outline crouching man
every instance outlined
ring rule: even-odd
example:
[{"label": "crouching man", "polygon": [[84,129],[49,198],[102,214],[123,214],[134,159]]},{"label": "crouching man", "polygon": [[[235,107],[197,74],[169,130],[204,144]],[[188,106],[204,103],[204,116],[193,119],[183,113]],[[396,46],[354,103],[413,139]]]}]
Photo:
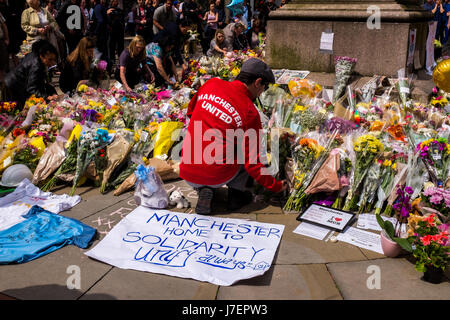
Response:
[{"label": "crouching man", "polygon": [[252,179],[272,192],[279,192],[285,190],[287,186],[286,181],[279,181],[269,174],[267,169],[261,160],[263,135],[260,114],[253,101],[265,91],[270,83],[274,83],[275,79],[272,70],[262,61],[254,57],[244,62],[240,73],[234,81],[230,82],[215,78],[208,81],[200,88],[189,104],[187,114],[190,120],[186,135],[183,143],[180,167],[180,176],[199,193],[198,203],[196,207],[196,214],[210,214],[215,189],[227,185],[228,189],[227,210],[236,210],[252,202],[253,195],[246,187]]}]

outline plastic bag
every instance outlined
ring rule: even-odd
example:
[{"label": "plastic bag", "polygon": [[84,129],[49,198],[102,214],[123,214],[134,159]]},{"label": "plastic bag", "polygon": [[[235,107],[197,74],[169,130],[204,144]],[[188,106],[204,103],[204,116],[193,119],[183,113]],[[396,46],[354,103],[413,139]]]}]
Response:
[{"label": "plastic bag", "polygon": [[168,204],[168,196],[161,179],[159,175],[155,171],[154,167],[146,167],[140,164],[135,172],[136,179],[136,188],[134,196],[134,199],[137,205],[143,205],[141,206],[157,209],[162,209],[167,208]]},{"label": "plastic bag", "polygon": [[302,80],[290,80],[288,84],[289,90],[291,94],[295,97],[307,97],[311,98],[315,97],[322,91],[322,87],[318,84],[310,80],[304,79],[300,79]]}]

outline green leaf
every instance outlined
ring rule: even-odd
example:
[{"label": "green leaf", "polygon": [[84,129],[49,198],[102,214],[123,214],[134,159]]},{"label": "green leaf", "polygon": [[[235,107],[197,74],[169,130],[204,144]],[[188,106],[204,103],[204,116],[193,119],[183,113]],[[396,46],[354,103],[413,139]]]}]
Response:
[{"label": "green leaf", "polygon": [[393,224],[389,221],[385,221],[384,224],[384,229],[389,237],[392,239],[394,238],[394,234],[395,232]]},{"label": "green leaf", "polygon": [[395,237],[393,240],[398,244],[405,250],[408,252],[412,252],[413,250],[411,245],[407,239],[403,238],[399,238]]},{"label": "green leaf", "polygon": [[385,229],[384,222],[384,220],[382,219],[380,214],[376,214],[376,218],[379,225],[382,229]]}]

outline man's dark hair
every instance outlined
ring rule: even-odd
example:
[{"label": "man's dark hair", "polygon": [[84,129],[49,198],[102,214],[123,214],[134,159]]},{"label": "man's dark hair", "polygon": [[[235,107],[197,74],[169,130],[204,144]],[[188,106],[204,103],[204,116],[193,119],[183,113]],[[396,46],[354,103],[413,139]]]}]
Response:
[{"label": "man's dark hair", "polygon": [[268,84],[269,82],[261,75],[256,75],[244,72],[240,72],[236,78],[234,79],[240,81],[247,85],[250,85],[255,82],[258,78],[262,78],[262,84]]},{"label": "man's dark hair", "polygon": [[52,53],[58,56],[58,53],[56,48],[49,42],[45,40],[39,40],[32,45],[32,52],[37,55],[39,56],[43,56],[47,54],[48,53]]},{"label": "man's dark hair", "polygon": [[164,51],[166,47],[168,47],[175,44],[175,42],[173,38],[169,36],[165,36],[167,37],[163,37],[157,40],[157,42],[161,49]]}]

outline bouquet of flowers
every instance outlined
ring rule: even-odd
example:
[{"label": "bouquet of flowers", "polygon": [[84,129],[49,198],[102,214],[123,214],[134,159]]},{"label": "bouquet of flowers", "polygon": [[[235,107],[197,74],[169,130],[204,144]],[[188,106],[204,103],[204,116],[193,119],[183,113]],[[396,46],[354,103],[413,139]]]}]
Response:
[{"label": "bouquet of flowers", "polygon": [[343,200],[348,191],[350,182],[350,177],[352,169],[352,162],[348,155],[346,150],[342,148],[339,149],[340,159],[340,164],[337,173],[339,180],[340,186],[338,195],[335,201],[332,206],[332,208],[341,209]]},{"label": "bouquet of flowers", "polygon": [[383,161],[379,160],[374,162],[368,171],[363,185],[362,190],[360,197],[360,201],[358,203],[359,209],[359,213],[367,212],[371,212],[372,202],[375,194],[379,186],[381,174],[382,162]]},{"label": "bouquet of flowers", "polygon": [[18,110],[16,109],[17,105],[17,103],[15,102],[10,102],[4,101],[6,102],[0,102],[0,114],[2,113],[10,115],[15,115]]},{"label": "bouquet of flowers", "polygon": [[38,148],[27,142],[18,148],[18,149],[15,153],[13,159],[13,164],[23,164],[27,165],[30,169],[30,170],[34,171],[38,163],[39,159],[39,152]]},{"label": "bouquet of flowers", "polygon": [[407,232],[411,235],[408,238],[411,248],[410,252],[412,252],[414,257],[416,258],[415,269],[420,272],[425,272],[430,269],[435,268],[444,271],[450,260],[450,248],[448,240],[448,225],[444,224],[441,224],[434,214],[427,216],[423,216],[411,215],[408,221],[410,228]]},{"label": "bouquet of flowers", "polygon": [[441,188],[433,187],[429,187],[424,190],[421,194],[421,201],[429,208],[433,209],[438,217],[445,223],[448,221],[450,210],[450,190]]},{"label": "bouquet of flowers", "polygon": [[450,161],[450,145],[446,138],[442,138],[434,139],[433,138],[422,142],[417,145],[416,151],[420,152],[420,156],[429,170],[430,175],[436,186],[441,187],[443,186],[448,178],[449,169]]},{"label": "bouquet of flowers", "polygon": [[73,181],[73,185],[72,190],[70,195],[73,196],[76,190],[76,188],[81,179],[90,163],[97,157],[101,150],[105,148],[112,140],[114,138],[109,135],[107,130],[101,129],[87,129],[81,136],[78,142],[78,146],[76,166],[75,175]]},{"label": "bouquet of flowers", "polygon": [[382,165],[381,174],[381,183],[376,193],[378,198],[377,202],[375,206],[375,214],[380,214],[384,203],[388,196],[391,192],[394,186],[393,184],[396,171],[397,167],[396,162],[391,160],[385,160]]},{"label": "bouquet of flowers", "polygon": [[293,210],[298,211],[302,209],[302,200],[305,195],[303,192],[322,164],[321,162],[314,172],[313,168],[318,162],[320,156],[324,153],[325,149],[315,139],[302,138],[298,137],[293,148],[292,153],[294,161],[294,189],[284,207],[284,210],[289,211]]},{"label": "bouquet of flowers", "polygon": [[346,87],[352,73],[357,60],[356,58],[338,56],[334,58],[335,66],[335,70],[336,76],[334,88],[333,99],[333,103],[339,99],[343,93]]},{"label": "bouquet of flowers", "polygon": [[358,190],[369,169],[379,154],[383,151],[384,147],[382,143],[374,136],[370,134],[366,134],[361,136],[357,138],[353,145],[356,156],[354,173],[350,183],[350,187],[343,210],[349,211],[354,208],[358,199]]},{"label": "bouquet of flowers", "polygon": [[75,166],[76,167],[77,163],[78,139],[73,139],[68,146],[66,150],[66,155],[64,160],[58,168],[54,174],[44,185],[41,189],[44,191],[50,191],[55,185],[58,178],[61,174],[66,174],[74,171]]}]

